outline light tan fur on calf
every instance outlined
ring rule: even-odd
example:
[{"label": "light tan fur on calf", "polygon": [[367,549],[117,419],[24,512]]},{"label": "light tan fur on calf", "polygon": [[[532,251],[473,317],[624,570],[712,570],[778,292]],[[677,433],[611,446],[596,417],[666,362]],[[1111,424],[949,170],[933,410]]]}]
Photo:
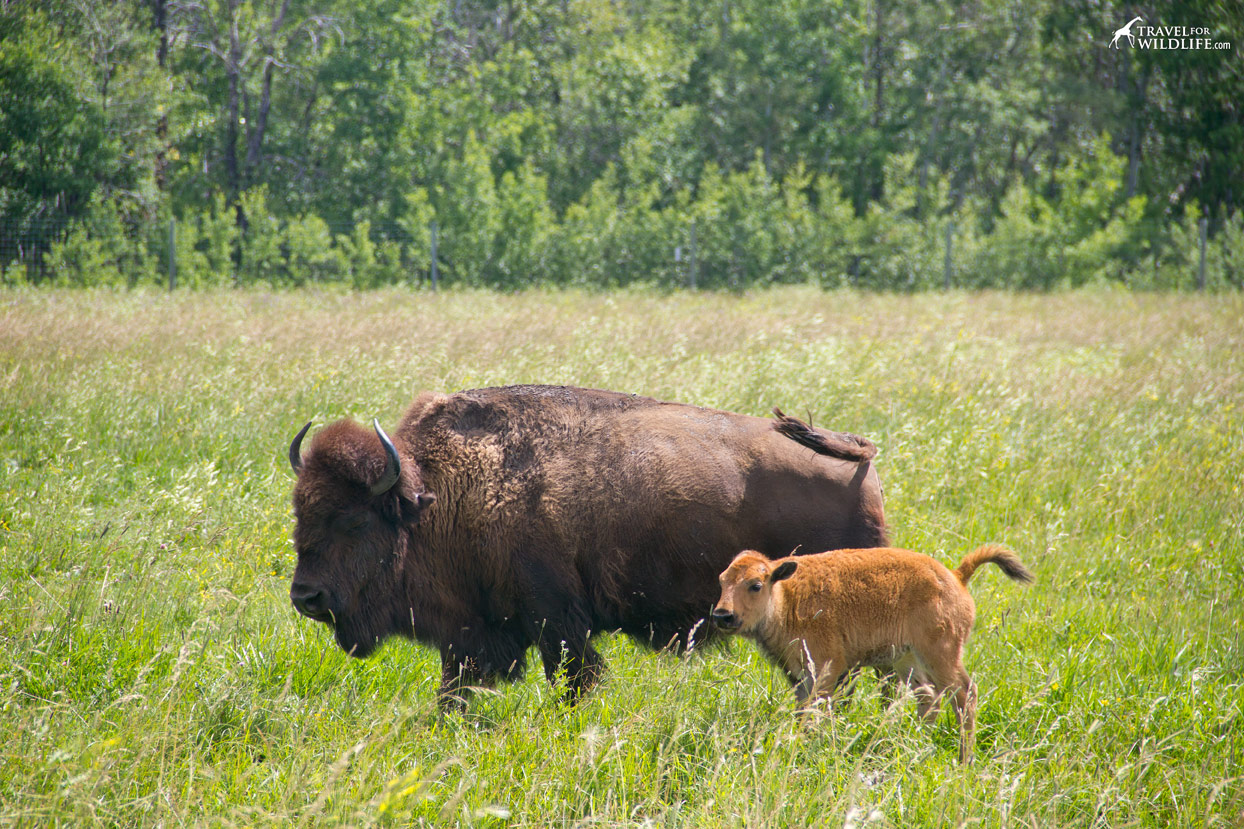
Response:
[{"label": "light tan fur on calf", "polygon": [[965,762],[970,754],[975,723],[976,689],[962,662],[963,648],[974,623],[975,605],[966,586],[974,571],[984,563],[996,563],[1010,579],[1027,583],[1034,578],[1013,552],[999,545],[985,545],[965,557],[954,572],[927,555],[895,548],[853,549],[772,560],[751,550],[740,553],[720,576],[722,595],[712,614],[718,627],[754,639],[792,681],[801,707],[831,695],[855,667],[870,666],[914,687],[920,701],[920,713],[928,722],[936,718],[942,697],[950,694],[960,725],[960,759]]}]

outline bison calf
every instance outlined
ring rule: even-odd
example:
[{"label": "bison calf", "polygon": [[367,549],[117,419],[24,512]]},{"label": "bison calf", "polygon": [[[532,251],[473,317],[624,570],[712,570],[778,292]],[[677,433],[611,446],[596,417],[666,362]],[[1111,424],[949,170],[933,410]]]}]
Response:
[{"label": "bison calf", "polygon": [[719,578],[722,594],[711,614],[717,628],[754,639],[791,680],[801,707],[831,694],[856,667],[869,666],[907,683],[918,694],[921,715],[929,722],[936,718],[943,695],[951,694],[960,729],[960,761],[968,760],[974,730],[976,697],[975,686],[962,665],[963,648],[975,620],[975,604],[966,587],[975,570],[984,563],[996,563],[1010,579],[1026,583],[1034,578],[1012,551],[998,545],[985,545],[965,557],[953,572],[928,555],[892,548],[842,550],[773,560],[751,550],[738,554]]}]

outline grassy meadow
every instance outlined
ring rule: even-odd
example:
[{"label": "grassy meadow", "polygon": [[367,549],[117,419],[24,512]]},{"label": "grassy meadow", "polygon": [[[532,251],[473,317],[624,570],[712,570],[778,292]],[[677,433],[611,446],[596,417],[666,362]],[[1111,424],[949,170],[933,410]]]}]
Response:
[{"label": "grassy meadow", "polygon": [[[741,295],[543,292],[202,293],[0,291],[0,824],[634,826],[1187,826],[1244,824],[1244,494],[1244,297],[1117,293],[887,295],[784,289]],[[365,662],[343,656],[324,627],[298,617],[286,598],[294,564],[287,445],[301,423],[347,417],[393,425],[415,392],[530,382],[599,386],[765,416],[771,406],[876,440],[893,541],[954,563],[982,541],[1008,542],[1038,576],[1026,589],[985,568],[971,582],[979,613],[966,661],[981,690],[976,763],[960,768],[952,714],[927,728],[911,703],[886,707],[872,678],[861,681],[850,707],[801,726],[786,681],[745,641],[683,659],[642,651],[620,636],[600,637],[610,674],[593,696],[570,708],[546,685],[533,652],[526,681],[480,694],[465,715],[436,715],[437,655],[397,640]]]}]

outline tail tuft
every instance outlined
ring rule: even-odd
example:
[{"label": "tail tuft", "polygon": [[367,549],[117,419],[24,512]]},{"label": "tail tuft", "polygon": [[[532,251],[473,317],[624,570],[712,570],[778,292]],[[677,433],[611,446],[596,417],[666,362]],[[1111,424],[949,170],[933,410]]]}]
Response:
[{"label": "tail tuft", "polygon": [[821,454],[844,460],[859,462],[871,460],[877,453],[876,445],[865,438],[849,433],[831,432],[815,429],[799,419],[785,415],[778,407],[774,407],[773,412],[776,418],[773,429],[786,437]]},{"label": "tail tuft", "polygon": [[995,563],[1009,579],[1026,584],[1034,582],[1034,575],[1025,567],[1016,554],[1006,547],[998,544],[985,544],[966,556],[953,572],[957,578],[965,587],[977,568],[983,564]]}]

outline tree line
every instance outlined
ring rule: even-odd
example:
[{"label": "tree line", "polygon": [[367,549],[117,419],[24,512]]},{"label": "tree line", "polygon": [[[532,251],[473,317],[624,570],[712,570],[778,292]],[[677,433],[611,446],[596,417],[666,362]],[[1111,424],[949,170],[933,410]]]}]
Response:
[{"label": "tree line", "polygon": [[[1244,44],[1244,16],[1231,0],[1160,0],[1143,6],[1034,0],[911,4],[888,0],[719,0],[691,4],[670,0],[370,0],[0,0],[0,272],[4,281],[123,285],[163,280],[172,265],[185,285],[342,281],[359,287],[426,280],[512,288],[530,284],[747,286],[777,281],[905,289],[945,284],[1044,288],[1100,281],[1159,287],[1191,286],[1203,233],[1209,285],[1244,286],[1244,73],[1236,49]],[[1110,36],[1136,14],[1151,23],[1204,27],[1229,49],[1142,49]]]}]

